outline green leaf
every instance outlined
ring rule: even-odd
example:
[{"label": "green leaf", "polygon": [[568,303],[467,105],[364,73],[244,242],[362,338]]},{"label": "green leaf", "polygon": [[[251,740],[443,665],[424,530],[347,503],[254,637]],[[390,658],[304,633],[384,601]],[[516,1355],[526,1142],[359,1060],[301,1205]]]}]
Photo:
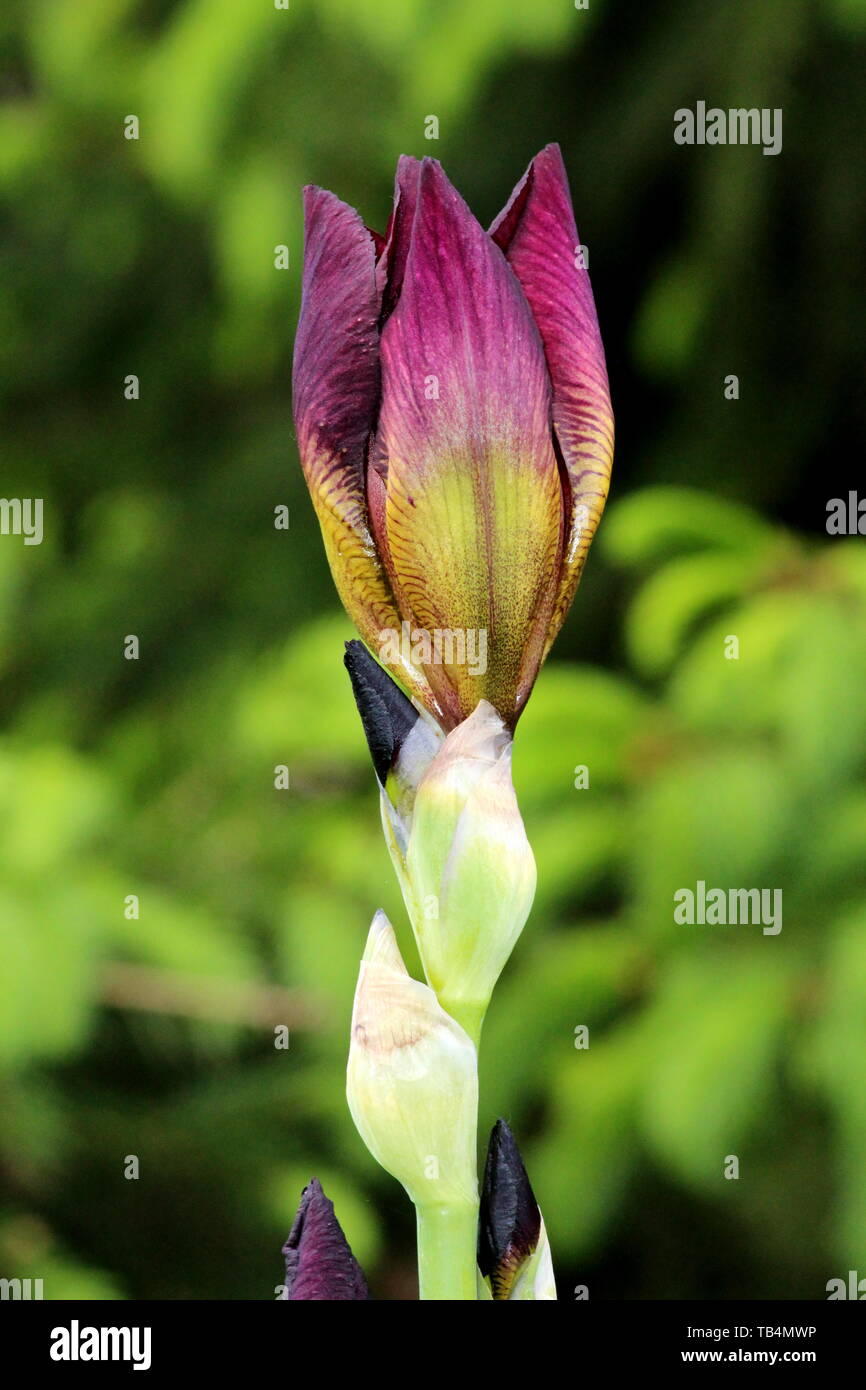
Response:
[{"label": "green leaf", "polygon": [[652,280],[641,304],[634,324],[632,338],[634,355],[643,369],[650,375],[664,380],[677,378],[697,349],[700,334],[710,309],[711,283],[707,267],[699,263],[691,256],[680,256],[665,263]]},{"label": "green leaf", "polygon": [[85,1040],[95,988],[94,952],[96,935],[86,899],[69,882],[52,882],[30,896],[0,889],[0,920],[3,924],[3,967],[0,971],[0,1062],[18,1064],[31,1059],[69,1055]]},{"label": "green leaf", "polygon": [[[640,975],[643,948],[633,935],[611,926],[583,925],[554,933],[543,933],[539,922],[531,916],[516,953],[496,989],[485,1023],[480,1055],[481,1097],[492,1123],[496,1116],[537,1102],[540,1088],[547,1090],[550,1079],[548,1067],[555,1067],[558,1059],[570,1065],[577,1053],[575,1028],[600,1024]],[[546,1059],[540,1070],[539,1058]]]},{"label": "green leaf", "polygon": [[232,735],[239,752],[258,757],[265,765],[299,761],[303,764],[330,763],[342,768],[346,764],[369,767],[369,756],[343,661],[344,643],[355,634],[347,617],[332,613],[302,628],[280,652],[268,655],[238,695]]},{"label": "green leaf", "polygon": [[601,1240],[623,1198],[638,1153],[634,1141],[634,1114],[644,1069],[644,1032],[641,1020],[629,1022],[591,1042],[589,1048],[548,1066],[550,1075],[549,1120],[542,1138],[527,1153],[527,1167],[551,1237],[554,1267],[564,1254],[572,1260],[594,1248]]},{"label": "green leaf", "polygon": [[779,731],[798,777],[809,784],[835,788],[862,772],[866,738],[866,603],[856,610],[841,602],[818,595],[804,599],[799,606],[799,631],[792,635],[784,660],[779,669]]},{"label": "green leaf", "polygon": [[850,1267],[862,1269],[863,1233],[866,1228],[866,1089],[863,1084],[863,1068],[866,1055],[866,908],[860,903],[839,923],[826,925],[829,945],[819,1017],[803,1038],[804,1068],[817,1082],[831,1107],[836,1134],[835,1173],[840,1193],[834,1216],[835,1243],[842,1273]]},{"label": "green leaf", "polygon": [[774,940],[766,938],[761,950],[714,952],[711,958],[677,960],[665,975],[650,1013],[651,1036],[640,1106],[641,1128],[653,1150],[665,1166],[687,1182],[720,1194],[724,1191],[726,1156],[737,1155],[743,1167],[742,1178],[748,1178],[746,1147],[768,1118],[775,1087],[775,1066],[783,1051],[786,1024],[791,1003],[791,983]]},{"label": "green leaf", "polygon": [[535,805],[551,803],[559,807],[563,796],[588,794],[575,789],[575,769],[579,764],[589,768],[590,787],[622,784],[632,737],[641,724],[648,706],[645,698],[622,678],[590,667],[571,666],[554,662],[543,669],[517,730],[514,748],[514,780],[521,808],[528,813]]},{"label": "green leaf", "polygon": [[568,794],[570,800],[561,808],[529,816],[526,823],[538,870],[538,882],[532,916],[537,920],[558,903],[579,903],[604,880],[613,876],[628,854],[625,805],[620,799],[589,797],[587,792],[574,790]]},{"label": "green leaf", "polygon": [[625,627],[626,646],[637,670],[646,676],[657,676],[673,664],[692,626],[709,612],[731,605],[741,598],[753,581],[760,562],[738,553],[712,551],[673,559],[645,582],[628,611]]},{"label": "green leaf", "polygon": [[693,888],[700,878],[711,888],[769,886],[790,832],[797,809],[790,804],[785,777],[776,760],[766,749],[733,749],[729,752],[702,751],[680,761],[670,760],[636,795],[630,832],[633,847],[630,867],[633,887],[631,910],[638,931],[663,938],[680,939],[683,933],[760,932],[760,926],[715,927],[683,926],[674,923],[674,895],[680,888]]},{"label": "green leaf", "polygon": [[777,533],[748,508],[708,492],[670,486],[656,486],[633,494],[608,508],[597,542],[612,563],[628,568],[642,566],[669,556],[708,549],[731,550],[753,556],[777,540]]},{"label": "green leaf", "polygon": [[[670,705],[687,726],[715,736],[726,731],[740,738],[749,733],[774,731],[778,724],[780,676],[793,642],[807,640],[802,596],[778,590],[760,595],[741,605],[735,614],[709,624],[696,639],[675,670],[670,683]],[[739,656],[730,659],[725,652],[735,650],[728,638],[736,637]]]}]

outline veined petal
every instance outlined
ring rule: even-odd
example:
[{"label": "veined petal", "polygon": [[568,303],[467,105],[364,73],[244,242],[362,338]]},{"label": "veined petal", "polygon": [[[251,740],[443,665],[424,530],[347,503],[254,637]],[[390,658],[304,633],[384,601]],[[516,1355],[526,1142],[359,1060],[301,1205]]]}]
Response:
[{"label": "veined petal", "polygon": [[548,146],[534,159],[490,230],[490,237],[501,246],[524,291],[542,338],[553,387],[553,423],[568,477],[570,495],[566,500],[566,529],[561,578],[545,648],[546,654],[561,625],[570,605],[607,496],[613,454],[614,430],[605,360],[588,272],[582,263],[568,184],[559,146]]},{"label": "veined petal", "polygon": [[[416,208],[421,161],[411,156],[400,155],[395,176],[394,199],[386,233],[376,264],[376,285],[381,298],[380,325],[389,316],[398,300],[403,281]],[[371,528],[379,554],[389,575],[392,571],[386,520],[386,488],[387,464],[378,437],[371,442],[367,465],[367,503]]]},{"label": "veined petal", "polygon": [[550,388],[541,340],[517,280],[435,161],[424,159],[418,180],[416,206],[400,296],[381,333],[382,399],[377,446],[386,474],[385,512],[391,581],[402,613],[432,639],[436,631],[454,633],[466,643],[484,641],[485,662],[454,659],[455,647],[430,662],[417,658],[446,711],[446,724],[458,722],[486,697],[512,725],[530,692],[549,625],[559,570],[562,524],[561,486],[550,431]]},{"label": "veined petal", "polygon": [[[399,630],[400,621],[387,575],[372,536],[367,509],[365,471],[368,446],[379,402],[379,331],[380,298],[375,279],[376,247],[358,214],[328,191],[313,187],[305,189],[305,252],[302,302],[294,355],[294,417],[301,462],[322,531],[328,559],[340,598],[364,638],[375,648],[382,630]],[[426,684],[416,669],[401,666],[395,673],[422,701],[430,699]]]}]

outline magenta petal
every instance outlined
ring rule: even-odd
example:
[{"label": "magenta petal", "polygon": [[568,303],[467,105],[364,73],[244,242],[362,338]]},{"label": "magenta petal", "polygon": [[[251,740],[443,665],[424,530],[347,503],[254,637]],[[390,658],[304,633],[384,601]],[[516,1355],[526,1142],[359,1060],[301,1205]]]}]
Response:
[{"label": "magenta petal", "polygon": [[377,264],[377,285],[382,295],[382,312],[385,317],[392,312],[402,288],[415,214],[421,168],[421,161],[412,156],[400,155],[395,176],[394,204],[387,230],[383,248]]},{"label": "magenta petal", "polygon": [[553,422],[570,483],[563,573],[548,644],[561,624],[570,603],[607,495],[613,452],[613,420],[604,354],[588,272],[579,260],[579,242],[564,165],[558,145],[549,145],[534,158],[508,203],[489,229],[491,237],[504,251],[521,284],[541,335],[553,387]]},{"label": "magenta petal", "polygon": [[423,160],[400,297],[381,334],[382,394],[376,457],[386,482],[389,574],[402,612],[422,629],[477,629],[486,633],[489,668],[482,679],[470,679],[465,671],[425,668],[426,676],[444,704],[456,684],[460,717],[466,717],[481,697],[490,699],[508,721],[513,719],[530,691],[548,626],[559,570],[561,497],[550,427],[550,385],[541,341],[523,292],[500,250],[491,242],[435,160]]},{"label": "magenta petal", "polygon": [[289,1301],[354,1301],[369,1300],[369,1294],[363,1273],[353,1255],[334,1213],[333,1204],[325,1195],[318,1180],[313,1179],[305,1189],[289,1236],[283,1248],[286,1264],[286,1296]]},{"label": "magenta petal", "polygon": [[[403,288],[397,309],[384,327],[382,339],[384,434],[393,426],[404,439],[409,431],[428,441],[431,431],[451,441],[507,442],[530,454],[543,441],[548,429],[549,388],[539,336],[521,290],[501,254],[493,249],[479,224],[435,160],[423,159],[414,189],[405,178],[401,195],[416,206],[408,240],[404,231],[395,239],[393,276]],[[425,378],[435,375],[439,396],[432,406]],[[435,454],[435,445],[425,445],[424,453]]]},{"label": "magenta petal", "polygon": [[341,472],[356,481],[358,497],[363,497],[363,469],[366,447],[378,405],[378,320],[380,304],[375,282],[376,249],[370,233],[356,212],[324,189],[309,187],[304,190],[305,218],[305,253],[301,309],[295,345],[293,386],[295,423],[305,469],[312,458],[339,456]]},{"label": "magenta petal", "polygon": [[340,596],[364,638],[374,644],[380,630],[400,625],[385,570],[371,534],[366,497],[366,455],[378,407],[379,389],[378,328],[380,298],[375,279],[376,245],[357,213],[330,193],[314,187],[305,189],[305,254],[302,302],[294,355],[294,415],[301,462],[323,533],[328,558]]}]

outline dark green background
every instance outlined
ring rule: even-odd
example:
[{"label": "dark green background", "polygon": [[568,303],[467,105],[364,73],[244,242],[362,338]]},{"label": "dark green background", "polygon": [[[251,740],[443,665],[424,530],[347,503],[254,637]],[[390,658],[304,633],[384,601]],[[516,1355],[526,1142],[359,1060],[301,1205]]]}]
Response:
[{"label": "dark green background", "polygon": [[[342,1078],[356,965],[374,907],[406,926],[381,838],[373,779],[340,660],[349,622],[339,613],[292,440],[289,377],[302,257],[300,186],[320,182],[384,229],[397,154],[436,154],[485,224],[543,143],[562,143],[606,344],[619,437],[611,502],[572,613],[518,731],[515,780],[541,875],[536,908],[494,999],[482,1055],[482,1125],[506,1114],[522,1144],[549,1230],[563,1298],[585,1283],[592,1297],[824,1297],[827,1279],[866,1268],[866,539],[826,536],[826,501],[862,481],[862,452],[851,443],[862,364],[866,9],[860,0],[570,4],[563,0],[293,0],[287,13],[265,0],[34,0],[2,11],[0,370],[3,409],[1,495],[45,498],[43,546],[0,536],[0,1178],[0,1277],[43,1277],[46,1297],[269,1298],[281,1275],[280,1247],[309,1174],[322,1178],[379,1297],[414,1297],[411,1208],[368,1157],[345,1112]],[[711,885],[784,889],[784,930],[674,926],[671,894],[701,877]],[[783,108],[783,152],[674,145],[673,112],[696,103]],[[288,1053],[272,1046],[278,1022],[292,1027]],[[274,765],[286,763],[292,790],[274,790]],[[574,1027],[590,1025],[590,1050],[574,1050]],[[140,637],[140,660],[123,660],[123,638]],[[722,1178],[727,1154],[740,1156],[740,1180]],[[590,789],[573,789],[575,765],[590,766]],[[278,504],[292,509],[288,533],[272,526]],[[140,140],[123,139],[126,115],[139,115]],[[123,399],[129,373],[140,376],[140,400]],[[739,375],[739,401],[724,399],[727,374]],[[290,269],[274,269],[276,245],[290,247]],[[429,114],[440,119],[439,141],[423,139]],[[740,638],[739,661],[723,658],[729,634]],[[138,1181],[124,1179],[127,1154],[140,1160]]]}]

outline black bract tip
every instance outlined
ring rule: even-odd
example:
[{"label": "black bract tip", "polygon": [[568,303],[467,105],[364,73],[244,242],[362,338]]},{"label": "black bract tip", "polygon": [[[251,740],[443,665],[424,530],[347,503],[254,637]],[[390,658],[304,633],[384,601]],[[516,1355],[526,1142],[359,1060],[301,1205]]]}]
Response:
[{"label": "black bract tip", "polygon": [[541,1226],[540,1211],[513,1135],[507,1123],[500,1118],[493,1127],[488,1147],[481,1198],[479,1225],[478,1264],[482,1275],[490,1278],[494,1298],[507,1298],[518,1269],[537,1247]]},{"label": "black bract tip", "polygon": [[350,676],[354,696],[361,719],[375,771],[380,783],[384,784],[406,738],[420,717],[416,709],[387,673],[375,660],[361,641],[354,639],[346,643],[344,662]]}]

